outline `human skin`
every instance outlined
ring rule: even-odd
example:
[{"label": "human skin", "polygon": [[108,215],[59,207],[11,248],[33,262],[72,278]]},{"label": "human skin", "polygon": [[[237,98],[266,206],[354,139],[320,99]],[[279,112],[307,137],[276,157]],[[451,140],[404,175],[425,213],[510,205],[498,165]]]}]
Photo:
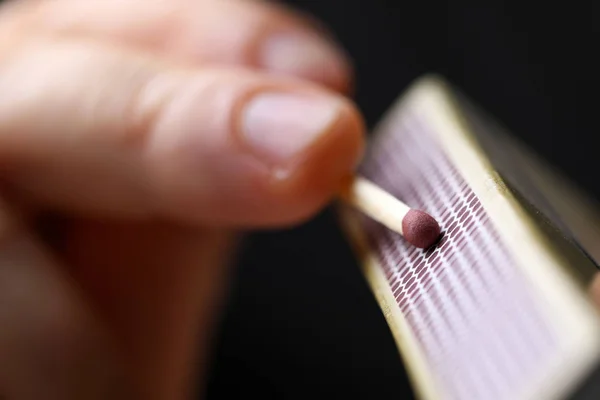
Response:
[{"label": "human skin", "polygon": [[199,376],[203,376],[214,327],[229,278],[228,265],[239,233],[249,229],[292,226],[311,217],[332,199],[344,178],[352,173],[363,152],[364,130],[361,116],[345,95],[351,86],[351,68],[345,56],[314,21],[277,5],[241,0],[25,0],[6,3],[0,9],[0,383],[0,397],[8,399],[191,399]]}]

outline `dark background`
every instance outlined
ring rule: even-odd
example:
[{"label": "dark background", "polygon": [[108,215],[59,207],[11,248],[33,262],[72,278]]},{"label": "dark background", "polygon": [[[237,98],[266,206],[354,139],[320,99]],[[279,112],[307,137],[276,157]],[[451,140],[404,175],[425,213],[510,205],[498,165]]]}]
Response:
[{"label": "dark background", "polygon": [[[431,71],[443,74],[539,152],[598,198],[600,188],[596,165],[599,105],[598,6],[590,2],[536,2],[488,0],[469,1],[317,0],[298,0],[289,2],[319,17],[332,28],[355,62],[357,78],[356,99],[371,127],[414,78]],[[265,399],[343,398],[348,399],[411,398],[402,364],[384,320],[330,214],[325,212],[314,221],[293,231],[256,234],[250,239],[244,252],[227,313],[222,325],[208,389],[210,400],[256,396]]]},{"label": "dark background", "polygon": [[[290,2],[322,19],[332,28],[355,62],[357,78],[356,99],[371,126],[415,77],[431,71],[443,74],[537,150],[597,197],[600,187],[596,167],[599,98],[598,7],[591,2],[535,2],[487,0],[442,2],[437,1],[349,0],[299,0]],[[232,398],[290,399],[323,398],[347,399],[412,398],[401,362],[385,322],[330,213],[326,212],[315,220],[293,231],[260,233],[250,238],[244,250],[237,277],[215,351],[208,389],[208,400]]]}]

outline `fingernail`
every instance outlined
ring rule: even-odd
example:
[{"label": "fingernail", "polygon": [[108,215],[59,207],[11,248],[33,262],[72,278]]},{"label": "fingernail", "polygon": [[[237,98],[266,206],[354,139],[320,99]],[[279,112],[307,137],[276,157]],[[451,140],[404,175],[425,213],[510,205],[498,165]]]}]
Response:
[{"label": "fingernail", "polygon": [[264,93],[256,96],[250,100],[243,112],[242,119],[242,135],[245,142],[256,156],[272,165],[283,166],[305,151],[325,136],[340,114],[340,107],[335,100],[323,98],[282,93]]},{"label": "fingernail", "polygon": [[271,71],[300,77],[313,80],[331,86],[341,86],[349,77],[349,63],[344,53],[336,46],[320,37],[300,34],[282,34],[272,36],[264,42],[260,56],[260,61],[263,67]]}]

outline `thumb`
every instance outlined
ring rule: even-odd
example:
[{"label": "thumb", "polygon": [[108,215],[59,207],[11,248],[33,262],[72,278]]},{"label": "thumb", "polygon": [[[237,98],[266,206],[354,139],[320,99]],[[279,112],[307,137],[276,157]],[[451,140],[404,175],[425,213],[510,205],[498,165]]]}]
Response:
[{"label": "thumb", "polygon": [[4,54],[0,70],[0,156],[0,176],[19,192],[38,202],[65,211],[136,217],[159,216],[197,223],[256,226],[287,224],[308,217],[327,202],[336,191],[343,177],[351,173],[363,149],[363,125],[357,111],[343,98],[305,83],[238,70],[196,69],[170,65],[144,55],[91,43],[60,40],[52,42],[32,42]]}]

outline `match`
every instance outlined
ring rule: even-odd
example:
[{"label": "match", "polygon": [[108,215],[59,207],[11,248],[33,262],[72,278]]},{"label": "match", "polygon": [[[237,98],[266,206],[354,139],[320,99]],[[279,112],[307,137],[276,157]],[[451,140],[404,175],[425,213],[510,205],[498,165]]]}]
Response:
[{"label": "match", "polygon": [[401,235],[410,243],[419,248],[429,248],[437,242],[441,233],[441,229],[437,221],[430,215],[422,211],[411,208],[375,184],[362,177],[354,177],[343,189],[340,194],[341,199],[368,216]]}]

